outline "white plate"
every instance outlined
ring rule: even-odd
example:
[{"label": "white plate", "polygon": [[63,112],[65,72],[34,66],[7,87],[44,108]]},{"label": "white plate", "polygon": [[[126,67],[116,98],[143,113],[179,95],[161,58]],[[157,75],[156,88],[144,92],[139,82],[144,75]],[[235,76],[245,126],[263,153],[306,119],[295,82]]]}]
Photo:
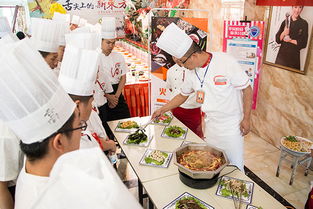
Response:
[{"label": "white plate", "polygon": [[187,141],[183,141],[181,145],[179,146],[181,147],[185,145],[191,144],[196,142]]},{"label": "white plate", "polygon": [[186,132],[181,136],[179,137],[174,137],[168,136],[165,132],[166,129],[170,127],[171,126],[167,126],[163,129],[163,133],[162,131],[161,137],[173,139],[183,139],[181,140],[185,139],[188,131],[188,128],[180,127],[181,128]]},{"label": "white plate", "polygon": [[[248,204],[250,204],[252,200],[254,184],[253,182],[243,180],[235,178],[234,178],[227,176],[223,176],[219,183],[216,193],[217,196],[226,197],[224,198],[232,199],[232,196],[226,196],[222,195],[222,189],[225,187],[221,185],[221,181],[226,180],[233,179],[243,181],[246,185],[247,190],[248,194],[248,197],[243,197],[242,195],[241,202]],[[236,197],[234,197],[235,199],[239,201],[240,200]]]},{"label": "white plate", "polygon": [[[281,146],[282,146],[288,150],[295,153],[300,154],[304,154],[302,155],[306,154],[310,154],[312,152],[301,152],[293,150],[287,147],[283,144],[283,139],[284,141],[285,137],[282,137],[281,140]],[[297,139],[313,143],[313,142],[305,138],[299,137],[300,136],[295,136]]]},{"label": "white plate", "polygon": [[[115,132],[127,132],[125,133],[135,132],[135,131],[139,129],[137,128],[125,129],[119,128],[120,123],[125,122],[127,121],[119,121],[115,129]],[[140,125],[138,123],[139,122],[133,121],[136,122],[140,128]]]},{"label": "white plate", "polygon": [[137,144],[127,143],[127,141],[129,136],[129,134],[123,142],[124,144],[132,146],[140,146],[145,147],[149,146],[150,143],[153,137],[152,135],[146,133],[147,137],[148,138],[146,142]]},{"label": "white plate", "polygon": [[167,159],[166,157],[162,165],[158,165],[153,163],[147,163],[145,162],[145,158],[149,156],[151,152],[156,151],[153,149],[147,149],[145,153],[140,161],[140,164],[143,165],[156,167],[163,168],[167,168],[169,165],[170,161],[172,157],[172,153],[171,152],[161,151],[162,152],[166,153],[168,154]]},{"label": "white plate", "polygon": [[171,112],[165,112],[167,113],[163,113],[169,115],[171,118],[170,122],[166,123],[161,122],[163,121],[157,122],[155,122],[155,120],[150,123],[155,124],[168,126],[171,122],[173,118],[173,116]]},{"label": "white plate", "polygon": [[247,205],[246,209],[257,209],[260,208],[252,205]]},{"label": "white plate", "polygon": [[177,202],[183,198],[188,197],[192,197],[199,201],[201,205],[202,204],[206,209],[213,209],[215,208],[210,205],[206,203],[194,196],[187,192],[184,193],[175,199],[170,203],[163,208],[164,209],[175,209],[176,207],[176,202]]}]

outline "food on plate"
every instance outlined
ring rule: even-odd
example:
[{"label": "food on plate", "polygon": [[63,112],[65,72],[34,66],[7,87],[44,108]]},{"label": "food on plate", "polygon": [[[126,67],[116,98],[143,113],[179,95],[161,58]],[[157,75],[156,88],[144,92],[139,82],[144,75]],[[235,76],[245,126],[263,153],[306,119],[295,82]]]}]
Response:
[{"label": "food on plate", "polygon": [[302,139],[295,136],[285,136],[283,140],[282,139],[282,143],[285,147],[294,151],[301,152],[310,152],[311,148],[311,147],[313,144],[312,142],[308,142],[308,141]]},{"label": "food on plate", "polygon": [[163,115],[159,117],[154,120],[155,123],[170,123],[172,119],[171,115],[167,114],[169,113],[164,113]]},{"label": "food on plate", "polygon": [[123,121],[125,122],[120,122],[118,126],[118,128],[125,129],[139,128],[138,124],[136,123],[138,122],[132,121]]},{"label": "food on plate", "polygon": [[145,156],[145,161],[147,164],[151,164],[162,165],[165,161],[165,160],[168,156],[168,154],[164,152],[157,150],[152,151],[146,158]]},{"label": "food on plate", "polygon": [[134,133],[130,134],[127,139],[127,143],[130,144],[138,144],[142,143],[147,142],[148,138],[146,134],[145,134],[143,130],[139,129]]},{"label": "food on plate", "polygon": [[176,202],[175,209],[206,209],[206,208],[203,204],[202,205],[200,201],[193,197],[185,197]]},{"label": "food on plate", "polygon": [[165,129],[165,134],[168,136],[172,137],[177,138],[181,136],[187,132],[180,127],[176,126],[170,126]]},{"label": "food on plate", "polygon": [[178,158],[178,163],[191,170],[200,171],[212,171],[218,169],[223,163],[222,158],[214,155],[208,151],[200,150],[188,150],[180,155]]},{"label": "food on plate", "polygon": [[247,187],[244,181],[237,179],[230,179],[226,180],[221,180],[220,184],[222,187],[221,192],[222,196],[229,197],[234,197],[240,199],[243,197],[247,198],[249,195],[247,188]]}]

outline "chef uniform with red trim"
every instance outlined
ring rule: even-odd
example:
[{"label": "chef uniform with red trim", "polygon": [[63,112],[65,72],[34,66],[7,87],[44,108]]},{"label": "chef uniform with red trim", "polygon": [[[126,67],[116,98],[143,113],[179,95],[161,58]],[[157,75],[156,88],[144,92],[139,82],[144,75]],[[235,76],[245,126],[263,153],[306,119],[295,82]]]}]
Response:
[{"label": "chef uniform with red trim", "polygon": [[[173,115],[177,118],[201,138],[203,137],[202,127],[201,108],[201,104],[197,103],[196,100],[196,95],[197,94],[193,93],[188,98],[181,106],[173,109],[172,111]],[[171,99],[175,97],[176,95],[180,93],[180,89],[184,84],[185,79],[186,81],[186,74],[188,70],[187,68],[181,67],[177,64],[176,64],[170,68],[167,72],[167,82],[166,80],[167,87],[171,92]]]}]

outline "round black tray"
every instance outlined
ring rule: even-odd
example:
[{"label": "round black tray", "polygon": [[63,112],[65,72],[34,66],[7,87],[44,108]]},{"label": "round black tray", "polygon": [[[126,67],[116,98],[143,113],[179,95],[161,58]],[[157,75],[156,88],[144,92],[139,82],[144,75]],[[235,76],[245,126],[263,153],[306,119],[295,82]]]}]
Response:
[{"label": "round black tray", "polygon": [[212,187],[217,183],[219,174],[217,174],[211,179],[194,179],[185,174],[180,171],[179,172],[179,177],[182,182],[186,185],[192,188],[199,189],[206,189]]}]

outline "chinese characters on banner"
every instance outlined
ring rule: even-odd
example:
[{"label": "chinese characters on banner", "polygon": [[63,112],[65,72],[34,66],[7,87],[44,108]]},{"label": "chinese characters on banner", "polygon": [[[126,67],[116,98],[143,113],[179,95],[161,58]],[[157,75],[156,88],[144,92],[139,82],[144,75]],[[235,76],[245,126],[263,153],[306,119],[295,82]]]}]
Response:
[{"label": "chinese characters on banner", "polygon": [[77,15],[85,19],[92,24],[98,23],[102,17],[107,16],[112,16],[116,17],[117,21],[117,33],[118,37],[125,37],[124,28],[124,13],[126,6],[126,0],[59,0],[59,3],[66,9],[68,13]]},{"label": "chinese characters on banner", "polygon": [[264,21],[253,21],[249,22],[231,21],[224,21],[223,51],[228,53],[235,57],[240,65],[249,77],[252,84],[253,92],[253,99],[252,108],[256,109],[257,96],[258,92],[259,79],[261,67],[262,62],[261,61],[263,48],[264,34]]}]

